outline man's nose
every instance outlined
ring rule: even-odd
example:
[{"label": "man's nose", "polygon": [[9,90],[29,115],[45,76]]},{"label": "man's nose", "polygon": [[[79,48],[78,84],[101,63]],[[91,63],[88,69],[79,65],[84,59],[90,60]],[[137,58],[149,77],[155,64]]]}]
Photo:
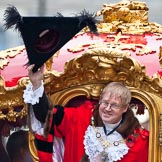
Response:
[{"label": "man's nose", "polygon": [[112,110],[111,109],[111,104],[109,103],[106,107],[105,109],[108,111]]}]

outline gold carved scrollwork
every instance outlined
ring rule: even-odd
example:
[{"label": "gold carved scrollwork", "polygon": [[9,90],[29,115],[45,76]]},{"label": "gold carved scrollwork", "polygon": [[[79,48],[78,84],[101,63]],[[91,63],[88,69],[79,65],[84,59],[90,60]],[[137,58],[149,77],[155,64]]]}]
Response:
[{"label": "gold carved scrollwork", "polygon": [[[27,115],[27,109],[22,97],[23,97],[23,89],[24,89],[26,84],[29,82],[29,78],[27,77],[23,77],[25,78],[20,79],[17,86],[10,88],[9,87],[5,87],[3,83],[0,87],[3,91],[1,91],[0,96],[0,119],[7,119],[9,121],[15,122],[17,118],[22,118]],[[17,112],[15,109],[18,107],[21,107],[21,110]],[[2,79],[1,77],[1,82],[4,83],[3,77]]]},{"label": "gold carved scrollwork", "polygon": [[[17,86],[11,88],[9,87],[5,87],[5,82],[2,76],[0,76],[0,119],[5,119],[9,121],[15,122],[17,118],[23,118],[27,113],[26,107],[23,101],[22,97],[23,91],[23,87],[24,89],[25,85],[21,84],[21,80]],[[24,46],[20,46],[18,47],[17,47],[9,49],[2,51],[0,51],[0,69],[2,69],[3,70],[5,66],[7,66],[9,62],[9,59],[7,58],[12,58],[19,54],[23,53],[25,51],[25,47]],[[21,107],[21,111],[18,112],[14,109],[17,107]],[[25,81],[25,78],[24,79]]]},{"label": "gold carved scrollwork", "polygon": [[[135,34],[152,33],[157,34],[161,40],[162,36],[161,34],[162,32],[162,27],[160,24],[153,22],[148,22],[148,7],[147,7],[145,2],[133,1],[131,1],[125,0],[115,4],[103,4],[103,8],[95,14],[97,15],[95,16],[103,16],[103,21],[100,21],[97,26],[99,33],[108,33],[117,32],[119,28],[121,30],[123,34]],[[87,28],[85,28],[85,31],[89,29]]]},{"label": "gold carved scrollwork", "polygon": [[[162,150],[162,114],[160,114],[159,125],[159,144]],[[160,152],[160,157],[159,158],[160,162],[162,161],[162,152]]]},{"label": "gold carved scrollwork", "polygon": [[34,135],[29,131],[28,137],[29,141],[29,149],[30,151],[34,162],[39,162],[39,159],[37,155],[37,151],[35,145],[34,139],[35,139]]},{"label": "gold carved scrollwork", "polygon": [[6,119],[11,122],[16,122],[17,117],[18,118],[22,118],[27,115],[27,110],[26,105],[23,105],[22,109],[20,110],[22,111],[16,112],[14,108],[14,107],[11,106],[6,109],[8,111],[6,115],[6,111],[4,114],[2,109],[1,111],[0,109],[0,121],[1,119],[4,120]]},{"label": "gold carved scrollwork", "polygon": [[45,83],[47,83],[46,89],[51,94],[69,88],[84,84],[106,83],[108,81],[124,81],[127,85],[131,87],[135,87],[155,94],[162,97],[162,89],[161,85],[162,85],[160,77],[156,75],[152,77],[146,75],[145,67],[141,65],[138,61],[129,56],[129,54],[123,51],[118,49],[96,48],[97,49],[90,50],[80,57],[74,59],[66,63],[63,74],[57,75],[57,76],[51,73],[45,74]]},{"label": "gold carved scrollwork", "polygon": [[4,80],[1,75],[0,77],[0,95],[5,93]]},{"label": "gold carved scrollwork", "polygon": [[2,51],[0,51],[0,69],[3,69],[4,67],[4,66],[8,65],[9,61],[8,57],[11,58],[15,57],[17,54],[21,53],[25,50],[24,46],[20,46],[20,47],[13,48]]},{"label": "gold carved scrollwork", "polygon": [[17,117],[18,118],[22,118],[27,115],[27,106],[26,108],[25,104],[20,112],[16,112],[13,107],[9,107],[9,111],[6,116],[6,118],[7,120],[12,122],[16,122]]},{"label": "gold carved scrollwork", "polygon": [[[26,106],[23,101],[22,96],[22,92],[21,94],[19,93],[12,94],[6,93],[6,97],[0,97],[1,98],[0,101],[0,119],[7,119],[7,120],[12,122],[16,122],[17,117],[18,118],[22,118],[27,115],[27,110]],[[17,107],[21,107],[21,111],[20,109],[17,113],[16,109]]]},{"label": "gold carved scrollwork", "polygon": [[160,118],[159,123],[160,126],[159,131],[159,140],[161,148],[162,146],[162,114],[160,114]]},{"label": "gold carved scrollwork", "polygon": [[104,21],[104,22],[121,21],[128,23],[135,22],[148,22],[148,6],[147,8],[146,3],[137,1],[131,1],[125,0],[115,4],[105,4],[103,5],[103,9],[97,13],[98,16],[103,15]]},{"label": "gold carved scrollwork", "polygon": [[159,57],[160,66],[162,67],[162,46],[160,46],[160,50]]}]

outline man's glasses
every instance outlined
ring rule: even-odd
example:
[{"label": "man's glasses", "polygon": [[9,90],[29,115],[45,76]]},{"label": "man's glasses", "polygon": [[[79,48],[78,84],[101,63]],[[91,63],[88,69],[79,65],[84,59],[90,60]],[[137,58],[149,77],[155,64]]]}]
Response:
[{"label": "man's glasses", "polygon": [[104,107],[105,108],[109,107],[109,108],[114,109],[118,109],[122,106],[115,103],[113,103],[111,104],[105,101],[100,101],[99,104],[100,105]]}]

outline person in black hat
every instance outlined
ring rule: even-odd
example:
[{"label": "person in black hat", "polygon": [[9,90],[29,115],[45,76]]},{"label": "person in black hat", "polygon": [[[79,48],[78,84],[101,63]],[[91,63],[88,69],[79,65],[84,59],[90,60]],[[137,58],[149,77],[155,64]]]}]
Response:
[{"label": "person in black hat", "polygon": [[[34,131],[37,141],[36,145],[39,153],[45,152],[47,153],[42,155],[39,154],[40,162],[43,161],[44,157],[48,154],[49,161],[53,161],[52,157],[53,149],[52,141],[55,136],[63,138],[65,149],[63,160],[63,162],[83,162],[89,161],[92,162],[107,162],[111,161],[122,162],[128,162],[132,161],[141,162],[148,162],[148,151],[149,133],[146,129],[142,128],[139,122],[135,117],[129,105],[131,100],[131,93],[127,87],[121,82],[111,82],[103,89],[98,103],[87,100],[76,108],[72,107],[69,108],[58,105],[52,106],[46,96],[44,90],[42,78],[43,76],[43,67],[35,73],[32,72],[34,65],[28,66],[29,76],[31,82],[26,89],[23,96],[25,102],[31,105],[30,110],[32,110],[34,114],[31,119]],[[50,126],[49,134],[44,134],[46,127],[42,127],[42,123],[46,126]],[[46,122],[50,120],[51,112],[53,114],[51,123]],[[42,136],[45,136],[44,140],[43,147],[42,146]]]}]

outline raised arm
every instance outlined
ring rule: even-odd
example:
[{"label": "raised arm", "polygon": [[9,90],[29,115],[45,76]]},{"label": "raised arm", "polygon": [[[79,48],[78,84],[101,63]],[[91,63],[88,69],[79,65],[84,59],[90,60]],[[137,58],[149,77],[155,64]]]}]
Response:
[{"label": "raised arm", "polygon": [[31,83],[29,84],[24,92],[24,101],[27,103],[32,105],[35,116],[41,123],[44,123],[45,121],[46,116],[49,108],[49,104],[48,99],[45,93],[44,94],[43,77],[44,66],[41,67],[37,72],[33,73],[33,71],[34,65],[30,65],[28,68],[28,75]]},{"label": "raised arm", "polygon": [[44,66],[43,65],[40,69],[39,68],[37,72],[33,73],[33,71],[32,71],[35,65],[33,64],[34,65],[30,65],[28,68],[28,75],[33,87],[32,86],[33,91],[34,91],[40,87],[43,79]]}]

